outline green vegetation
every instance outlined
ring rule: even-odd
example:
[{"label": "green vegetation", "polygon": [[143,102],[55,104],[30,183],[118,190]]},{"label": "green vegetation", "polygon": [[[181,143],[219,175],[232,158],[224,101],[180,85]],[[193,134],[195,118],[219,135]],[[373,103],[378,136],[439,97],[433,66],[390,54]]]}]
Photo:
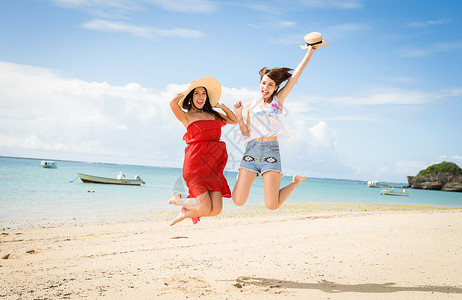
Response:
[{"label": "green vegetation", "polygon": [[448,173],[455,175],[462,175],[462,170],[457,164],[450,162],[441,162],[443,163],[435,164],[433,165],[428,167],[427,169],[423,170],[420,171],[417,176],[425,175],[429,174]]}]

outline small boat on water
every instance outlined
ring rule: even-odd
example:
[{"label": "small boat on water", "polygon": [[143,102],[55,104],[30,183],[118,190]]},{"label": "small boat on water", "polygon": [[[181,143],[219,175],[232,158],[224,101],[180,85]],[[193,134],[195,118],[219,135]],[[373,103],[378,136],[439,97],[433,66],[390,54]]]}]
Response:
[{"label": "small boat on water", "polygon": [[373,188],[380,188],[380,185],[378,181],[368,181],[367,184],[368,187]]},{"label": "small boat on water", "polygon": [[398,190],[396,190],[393,188],[389,188],[386,190],[382,190],[381,193],[383,195],[400,196],[409,196],[409,192],[404,189],[402,191]]},{"label": "small boat on water", "polygon": [[90,175],[85,174],[77,173],[77,176],[85,183],[109,184],[123,185],[127,185],[140,186],[141,184],[145,184],[145,183],[137,174],[134,179],[124,179],[125,175],[121,172],[120,171],[117,177],[118,178],[112,178],[102,177]]},{"label": "small boat on water", "polygon": [[57,168],[57,166],[55,161],[41,161],[41,167],[44,168]]}]

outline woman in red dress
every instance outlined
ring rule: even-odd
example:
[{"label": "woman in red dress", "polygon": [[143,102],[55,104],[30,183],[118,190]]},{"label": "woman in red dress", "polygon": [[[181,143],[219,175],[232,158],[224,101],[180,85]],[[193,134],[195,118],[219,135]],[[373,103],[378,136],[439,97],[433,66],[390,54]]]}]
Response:
[{"label": "woman in red dress", "polygon": [[[195,225],[201,216],[216,216],[222,211],[222,197],[231,198],[231,193],[223,172],[228,157],[225,143],[220,140],[222,127],[227,124],[237,124],[237,118],[231,110],[219,101],[221,94],[221,84],[214,78],[209,76],[191,82],[185,91],[176,95],[170,102],[170,107],[177,118],[185,127],[187,131],[183,138],[187,144],[183,168],[183,175],[189,190],[188,202],[178,194],[169,200],[169,203],[182,206],[180,213],[171,224],[172,226],[190,216]],[[213,107],[222,109],[225,114],[215,111]]]}]

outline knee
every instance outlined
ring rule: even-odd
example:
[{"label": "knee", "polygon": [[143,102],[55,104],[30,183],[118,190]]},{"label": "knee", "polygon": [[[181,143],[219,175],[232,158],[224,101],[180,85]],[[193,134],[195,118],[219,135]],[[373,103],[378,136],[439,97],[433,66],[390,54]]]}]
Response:
[{"label": "knee", "polygon": [[243,197],[238,197],[234,195],[233,194],[232,198],[235,205],[240,206],[244,205],[246,201],[246,199],[241,198]]},{"label": "knee", "polygon": [[215,207],[211,210],[209,215],[212,216],[216,216],[220,214],[222,210],[222,207]]},{"label": "knee", "polygon": [[266,207],[270,210],[275,210],[279,208],[279,205],[276,203],[265,203]]},{"label": "knee", "polygon": [[210,205],[199,205],[197,212],[202,215],[209,215],[211,213],[212,209]]}]

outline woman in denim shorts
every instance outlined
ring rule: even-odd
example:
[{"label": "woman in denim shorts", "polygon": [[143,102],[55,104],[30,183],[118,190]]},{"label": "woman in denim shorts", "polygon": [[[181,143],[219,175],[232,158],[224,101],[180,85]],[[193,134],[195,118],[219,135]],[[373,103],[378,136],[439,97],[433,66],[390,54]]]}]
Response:
[{"label": "woman in denim shorts", "polygon": [[[233,202],[240,207],[247,201],[252,184],[257,176],[262,175],[264,182],[264,195],[266,207],[271,210],[278,209],[299,184],[307,178],[295,174],[291,183],[281,189],[282,170],[278,138],[287,134],[282,123],[282,113],[284,101],[292,89],[305,68],[316,49],[323,44],[327,46],[321,36],[319,41],[311,43],[312,33],[304,37],[308,45],[301,48],[307,49],[306,54],[293,73],[291,74],[292,69],[286,68],[280,68],[270,69],[264,68],[260,70],[260,98],[247,103],[246,108],[247,112],[245,123],[242,116],[243,106],[242,101],[237,101],[234,106],[240,129],[246,143],[245,153],[242,158],[236,183],[232,193]],[[279,90],[280,85],[287,80],[283,88]]]}]

